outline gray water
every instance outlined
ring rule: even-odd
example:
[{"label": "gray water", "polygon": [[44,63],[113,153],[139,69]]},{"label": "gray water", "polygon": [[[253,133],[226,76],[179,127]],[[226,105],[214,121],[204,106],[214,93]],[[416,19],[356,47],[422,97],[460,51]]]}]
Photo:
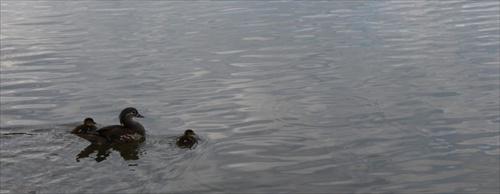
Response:
[{"label": "gray water", "polygon": [[[297,1],[293,2],[261,1],[22,1],[1,0],[1,168],[0,175],[1,193],[184,193],[203,192],[246,193],[360,193],[384,192],[431,193],[441,192],[496,193],[500,191],[499,148],[500,102],[499,85],[499,1]],[[129,106],[135,107],[147,118],[137,120],[147,128],[146,141],[140,145],[109,148],[96,147],[68,132],[86,117],[93,117],[100,126],[118,124],[118,112]],[[189,127],[199,135],[200,142],[193,150],[176,148],[173,140]]]}]

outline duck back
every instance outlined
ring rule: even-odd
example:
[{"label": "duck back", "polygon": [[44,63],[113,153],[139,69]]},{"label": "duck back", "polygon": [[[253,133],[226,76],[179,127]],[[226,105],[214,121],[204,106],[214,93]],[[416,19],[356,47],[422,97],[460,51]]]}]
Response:
[{"label": "duck back", "polygon": [[92,133],[98,128],[94,126],[88,126],[84,124],[83,124],[81,125],[80,125],[74,128],[71,132],[73,134],[85,134]]},{"label": "duck back", "polygon": [[110,143],[127,143],[140,140],[140,139],[144,138],[144,129],[141,125],[141,128],[133,128],[127,127],[120,125],[111,125],[113,126],[109,126],[98,129],[96,132],[97,135],[107,138]]}]

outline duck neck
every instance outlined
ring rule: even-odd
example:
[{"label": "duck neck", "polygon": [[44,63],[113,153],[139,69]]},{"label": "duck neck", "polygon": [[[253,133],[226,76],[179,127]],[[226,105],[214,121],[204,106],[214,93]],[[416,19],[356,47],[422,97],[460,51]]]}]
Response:
[{"label": "duck neck", "polygon": [[144,135],[145,131],[144,127],[138,122],[134,121],[132,116],[128,116],[130,117],[125,117],[124,119],[120,119],[120,121],[124,127],[128,128],[133,130],[141,135]]}]

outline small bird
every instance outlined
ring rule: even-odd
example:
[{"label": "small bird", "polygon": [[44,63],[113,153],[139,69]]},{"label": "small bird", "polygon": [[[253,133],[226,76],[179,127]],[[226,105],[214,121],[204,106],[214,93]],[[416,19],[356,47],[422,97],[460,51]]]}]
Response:
[{"label": "small bird", "polygon": [[91,134],[79,135],[81,137],[91,142],[91,143],[100,145],[104,144],[108,144],[127,143],[137,141],[143,139],[145,135],[145,129],[140,123],[133,120],[134,117],[140,118],[144,118],[137,110],[137,108],[129,107],[122,110],[119,116],[120,124],[122,125],[114,125],[108,126],[95,130],[95,132]]},{"label": "small bird", "polygon": [[74,134],[83,134],[94,133],[97,128],[95,125],[96,124],[92,118],[85,118],[83,122],[83,124],[79,125],[72,130],[71,133]]},{"label": "small bird", "polygon": [[189,129],[187,129],[184,133],[184,135],[177,138],[176,141],[176,145],[182,148],[191,148],[198,142],[196,138],[196,135],[193,130]]}]

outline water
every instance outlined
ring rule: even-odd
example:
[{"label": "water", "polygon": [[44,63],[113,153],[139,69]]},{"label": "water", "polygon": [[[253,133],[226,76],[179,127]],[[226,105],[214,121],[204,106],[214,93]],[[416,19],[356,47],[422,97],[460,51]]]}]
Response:
[{"label": "water", "polygon": [[[1,1],[1,169],[0,173],[1,193],[104,193],[183,193],[206,192],[243,193],[310,193],[433,192],[499,193],[499,114],[499,1],[336,1],[254,2],[232,1],[195,2],[175,1]],[[146,141],[141,144],[110,148],[95,147],[68,132],[86,117],[93,117],[101,126],[117,124],[119,111],[128,106],[136,107],[146,118],[137,120],[147,128]],[[192,150],[175,148],[173,140],[187,128],[194,129],[202,141]]]}]

